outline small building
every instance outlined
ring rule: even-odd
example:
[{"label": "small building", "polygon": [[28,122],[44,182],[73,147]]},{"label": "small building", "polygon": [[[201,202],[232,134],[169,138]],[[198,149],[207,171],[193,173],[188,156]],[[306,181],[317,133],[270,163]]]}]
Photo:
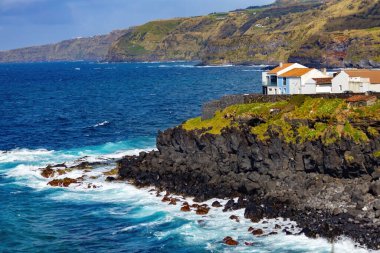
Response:
[{"label": "small building", "polygon": [[346,99],[346,103],[347,102],[349,107],[355,107],[366,106],[370,106],[375,104],[377,100],[377,97],[375,96],[360,95],[356,95]]},{"label": "small building", "polygon": [[365,69],[361,70],[355,69],[350,70],[343,70],[332,79],[332,93],[342,93],[347,92],[360,93],[364,93],[370,91],[376,92],[380,92],[380,70],[373,70]]},{"label": "small building", "polygon": [[262,77],[263,81],[263,94],[273,95],[278,94],[316,94],[318,89],[321,93],[325,89],[320,84],[317,90],[317,85],[314,79],[329,78],[327,74],[320,71],[316,69],[312,69],[297,63],[287,63],[285,64],[280,64],[279,66],[268,72],[264,72]]},{"label": "small building", "polygon": [[315,91],[316,94],[328,94],[332,92],[332,77],[324,77],[320,78],[312,78],[312,79],[308,81],[309,85],[315,86],[316,90]]},{"label": "small building", "polygon": [[[263,90],[263,94],[275,95],[276,94],[281,94],[278,88],[280,86],[279,80],[278,76],[293,69],[298,68],[308,68],[298,63],[280,63],[280,65],[273,69],[268,72],[263,72],[262,75]],[[283,81],[281,80],[280,80],[281,83]]]}]

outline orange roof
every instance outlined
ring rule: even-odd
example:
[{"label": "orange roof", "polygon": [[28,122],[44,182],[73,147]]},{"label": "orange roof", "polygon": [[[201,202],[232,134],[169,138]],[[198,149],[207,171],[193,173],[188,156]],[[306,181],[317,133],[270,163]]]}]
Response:
[{"label": "orange roof", "polygon": [[288,67],[292,66],[295,63],[285,63],[283,64],[281,65],[283,66],[279,66],[275,68],[268,72],[268,74],[276,74],[282,70],[283,70]]},{"label": "orange roof", "polygon": [[315,80],[317,85],[330,84],[332,83],[332,79],[334,78],[331,77],[328,77],[324,78],[313,78],[313,80]]},{"label": "orange roof", "polygon": [[345,74],[346,72],[350,77],[354,77],[369,78],[371,84],[380,84],[380,70],[375,70],[363,69],[361,70],[344,70]]},{"label": "orange roof", "polygon": [[377,100],[377,97],[375,96],[358,95],[357,95],[351,97],[346,99],[347,102],[363,102],[361,101],[365,102],[371,100]]},{"label": "orange roof", "polygon": [[307,68],[297,68],[293,69],[278,76],[281,77],[300,77],[307,73],[311,71],[313,69]]}]

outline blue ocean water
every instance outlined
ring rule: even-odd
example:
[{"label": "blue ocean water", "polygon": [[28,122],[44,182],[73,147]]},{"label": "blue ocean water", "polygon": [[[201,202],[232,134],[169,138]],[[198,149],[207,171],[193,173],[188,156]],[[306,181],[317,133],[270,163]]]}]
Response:
[{"label": "blue ocean water", "polygon": [[[286,236],[281,234],[262,238],[255,238],[247,232],[250,222],[243,219],[238,223],[227,218],[232,214],[212,210],[206,218],[190,213],[181,213],[178,206],[168,206],[146,189],[137,189],[126,183],[105,183],[102,176],[91,182],[98,186],[95,190],[80,186],[62,189],[47,186],[48,179],[42,178],[38,169],[47,165],[65,162],[69,164],[78,159],[95,160],[120,157],[126,154],[137,154],[142,150],[151,150],[155,148],[156,131],[177,125],[188,118],[199,115],[202,103],[229,94],[260,92],[261,72],[259,67],[195,67],[193,63],[134,63],[106,64],[78,62],[80,63],[0,64],[0,252],[331,252],[331,245],[322,239],[311,240],[301,236]],[[232,236],[240,241],[239,247],[231,248],[220,243],[225,236]],[[346,240],[336,245],[340,252],[353,252],[354,245]],[[256,243],[253,247],[244,245],[244,241]],[[92,174],[98,176],[105,172],[100,169]],[[243,209],[235,213],[242,218]]]}]

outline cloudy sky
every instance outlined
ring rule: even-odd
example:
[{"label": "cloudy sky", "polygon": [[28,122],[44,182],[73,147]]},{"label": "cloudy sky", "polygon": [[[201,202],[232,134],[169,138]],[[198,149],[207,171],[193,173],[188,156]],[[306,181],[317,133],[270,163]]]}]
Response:
[{"label": "cloudy sky", "polygon": [[37,45],[55,42],[65,39],[88,36],[107,33],[115,29],[127,28],[127,27],[144,23],[150,20],[177,17],[200,15],[207,14],[213,12],[233,10],[239,8],[244,8],[249,6],[267,4],[275,0],[0,0],[0,50],[4,50],[33,45]]}]

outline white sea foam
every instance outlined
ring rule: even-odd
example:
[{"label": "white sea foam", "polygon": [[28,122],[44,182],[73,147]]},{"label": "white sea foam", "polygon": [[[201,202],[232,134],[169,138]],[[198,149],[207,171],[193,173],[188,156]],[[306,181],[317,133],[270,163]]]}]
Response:
[{"label": "white sea foam", "polygon": [[[179,234],[187,245],[203,245],[206,250],[213,252],[281,252],[285,249],[289,252],[293,251],[297,252],[330,253],[333,246],[325,239],[310,239],[302,235],[287,235],[282,232],[282,228],[287,227],[296,234],[300,231],[294,222],[280,218],[254,224],[249,220],[244,218],[244,210],[238,210],[230,212],[222,212],[222,208],[212,208],[207,215],[200,216],[193,212],[180,212],[181,202],[186,201],[192,205],[193,201],[191,198],[183,198],[179,196],[173,196],[182,200],[175,205],[169,205],[161,201],[162,196],[156,198],[156,192],[151,192],[152,188],[139,189],[125,182],[105,182],[106,176],[102,173],[113,168],[113,164],[95,168],[89,172],[75,170],[56,178],[62,178],[66,177],[75,178],[84,176],[84,182],[72,185],[68,188],[53,192],[51,187],[46,184],[51,180],[41,177],[39,168],[42,166],[21,164],[7,172],[7,176],[17,179],[18,183],[39,190],[49,190],[48,196],[53,201],[68,201],[82,203],[86,202],[117,203],[119,208],[111,207],[107,214],[120,218],[124,216],[130,219],[142,219],[152,217],[152,221],[147,221],[122,228],[115,229],[114,234],[125,233],[142,229],[149,229],[160,240],[165,240]],[[32,161],[44,156],[53,157],[58,154],[60,160],[64,157],[78,157],[66,163],[73,164],[83,161],[98,161],[121,157],[125,155],[135,155],[144,150],[140,149],[131,149],[107,154],[97,155],[92,152],[84,150],[76,153],[72,151],[68,153],[44,150],[14,150],[12,155],[18,154],[22,156],[27,155]],[[365,249],[357,247],[352,241],[346,238],[342,238],[334,244],[334,250],[339,253],[370,252]],[[264,230],[265,234],[276,231],[278,235],[256,237],[247,232],[250,226]],[[238,247],[228,247],[221,242],[225,236],[230,236],[239,241]],[[155,229],[162,225],[173,222],[178,219],[187,221],[171,229]],[[234,221],[229,218],[233,214],[240,218],[239,222]],[[91,155],[78,160],[81,152]],[[245,242],[252,242],[255,246],[246,246]],[[215,199],[204,202],[210,206]],[[219,200],[223,206],[228,200]],[[275,229],[275,224],[281,225],[281,229]],[[7,160],[14,160],[20,161],[20,158],[12,159],[8,157]],[[155,216],[157,212],[163,212],[163,215]],[[40,163],[45,163],[47,159],[43,158]],[[92,188],[93,184],[97,188]]]},{"label": "white sea foam", "polygon": [[13,149],[15,150],[7,151],[0,151],[0,163],[7,163],[21,161],[32,161],[40,159],[44,157],[52,155],[55,152],[44,149],[38,149],[34,150],[26,149]]},{"label": "white sea foam", "polygon": [[105,121],[98,123],[93,126],[93,127],[97,128],[96,127],[104,126],[110,124],[110,122],[108,121]]}]

